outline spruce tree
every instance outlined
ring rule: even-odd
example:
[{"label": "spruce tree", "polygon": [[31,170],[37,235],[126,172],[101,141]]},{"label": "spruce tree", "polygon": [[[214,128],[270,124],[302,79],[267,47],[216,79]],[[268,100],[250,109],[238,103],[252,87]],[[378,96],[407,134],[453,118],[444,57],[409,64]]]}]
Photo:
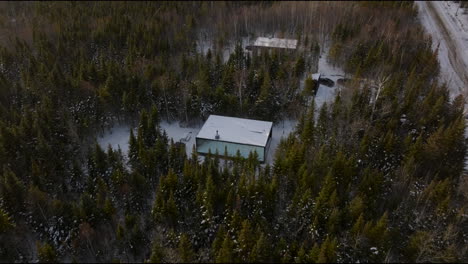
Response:
[{"label": "spruce tree", "polygon": [[195,254],[192,248],[192,245],[187,235],[186,234],[182,234],[179,241],[178,250],[179,255],[182,263],[190,263],[194,261]]}]

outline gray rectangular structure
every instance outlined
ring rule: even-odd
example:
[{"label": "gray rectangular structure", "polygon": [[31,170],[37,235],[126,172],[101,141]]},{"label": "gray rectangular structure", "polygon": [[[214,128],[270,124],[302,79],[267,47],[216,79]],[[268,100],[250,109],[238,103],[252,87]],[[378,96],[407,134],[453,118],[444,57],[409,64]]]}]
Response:
[{"label": "gray rectangular structure", "polygon": [[211,152],[212,154],[225,155],[225,149],[228,157],[235,157],[238,150],[243,158],[248,158],[250,152],[257,152],[260,163],[266,160],[267,151],[271,141],[272,133],[272,122],[247,119],[214,115],[210,115],[196,137],[196,149],[198,153],[206,155]]},{"label": "gray rectangular structure", "polygon": [[255,41],[253,45],[253,47],[271,48],[288,49],[296,49],[298,40],[293,39],[273,38],[262,37],[258,37]]}]

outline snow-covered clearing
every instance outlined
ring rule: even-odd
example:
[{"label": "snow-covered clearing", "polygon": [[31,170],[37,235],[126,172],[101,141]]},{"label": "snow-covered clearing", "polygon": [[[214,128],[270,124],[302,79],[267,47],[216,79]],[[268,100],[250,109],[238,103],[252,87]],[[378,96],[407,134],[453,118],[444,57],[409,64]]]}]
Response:
[{"label": "snow-covered clearing", "polygon": [[297,124],[297,120],[289,119],[287,119],[274,123],[272,131],[272,137],[269,149],[267,155],[266,159],[266,163],[272,165],[274,161],[276,150],[282,138],[287,138],[290,133],[294,130]]},{"label": "snow-covered clearing", "polygon": [[[442,80],[446,82],[451,93],[451,99],[461,94],[468,97],[468,15],[464,13],[459,4],[452,1],[432,1],[428,2],[422,1],[416,1],[419,9],[419,17],[424,28],[432,36],[434,50],[439,44],[439,50],[438,57],[440,65]],[[465,170],[468,170],[468,159],[465,157]],[[465,138],[468,134],[467,128],[465,129]],[[467,105],[465,101],[465,112],[468,110]]]},{"label": "snow-covered clearing", "polygon": [[171,138],[176,142],[185,137],[185,135],[189,134],[189,138],[190,137],[188,141],[184,141],[182,142],[186,144],[186,153],[189,157],[190,156],[192,152],[193,145],[195,145],[195,138],[201,128],[201,126],[193,127],[181,127],[179,122],[175,122],[169,123],[165,121],[160,123],[160,125],[161,129],[165,130],[167,134],[169,139],[171,139]]},{"label": "snow-covered clearing", "polygon": [[[328,78],[335,82],[334,87],[328,87],[320,84],[315,99],[315,105],[318,111],[324,102],[328,103],[333,101],[338,90],[342,87],[337,84],[337,80],[344,77],[344,73],[339,67],[334,67],[327,62],[326,57],[327,52],[324,52],[319,59],[319,64],[318,68],[323,78]],[[98,144],[106,150],[109,144],[115,149],[120,148],[125,157],[128,151],[130,129],[130,125],[116,125],[97,138]],[[176,142],[189,135],[189,140],[185,142],[187,155],[190,156],[195,143],[195,139],[203,124],[192,127],[182,127],[179,122],[173,122],[169,123],[164,121],[160,123],[161,129],[165,130],[169,138]],[[297,120],[293,119],[286,119],[275,122],[273,125],[272,140],[267,154],[266,161],[267,164],[273,164],[276,150],[282,138],[286,138],[295,128],[297,124]],[[199,51],[206,53],[212,46],[209,41],[200,41],[198,44]],[[232,43],[226,51],[224,60],[227,60],[229,55],[235,49],[235,43]],[[244,47],[250,43],[250,39],[244,37],[242,41]],[[133,132],[136,134],[135,127]],[[301,85],[303,87],[303,79]]]},{"label": "snow-covered clearing", "polygon": [[[126,125],[118,125],[106,131],[101,137],[100,135],[97,139],[98,143],[102,148],[107,149],[109,143],[113,149],[121,149],[123,154],[126,155],[128,151],[128,143],[130,131],[130,126]],[[186,146],[186,155],[191,156],[193,146],[195,143],[195,138],[202,126],[194,127],[181,127],[179,122],[175,122],[169,123],[165,121],[160,123],[161,129],[165,130],[170,140],[171,138],[176,142],[177,142],[191,132],[189,141],[185,142]],[[297,120],[285,120],[277,122],[273,126],[273,132],[272,139],[267,156],[267,163],[273,164],[274,154],[279,143],[282,137],[287,137],[291,131],[293,131],[297,123]],[[134,133],[136,134],[135,128]]]},{"label": "snow-covered clearing", "polygon": [[335,83],[333,87],[328,87],[322,84],[320,84],[315,97],[315,106],[318,110],[326,101],[328,103],[333,101],[337,93],[341,88],[341,85],[337,84],[337,80],[344,77],[345,75],[342,69],[338,67],[335,67],[327,62],[326,55],[328,51],[321,55],[319,59],[318,68],[319,73],[321,73],[321,78],[327,78],[331,80]]},{"label": "snow-covered clearing", "polygon": [[[113,149],[121,148],[123,154],[127,155],[129,144],[130,126],[126,125],[118,125],[106,131],[103,135],[98,137],[98,143],[102,148],[106,149],[110,143]],[[160,123],[160,128],[166,131],[166,132],[170,141],[171,137],[175,143],[184,138],[188,135],[189,141],[183,141],[186,145],[186,154],[191,156],[192,147],[195,143],[195,138],[199,131],[202,126],[194,127],[181,127],[179,122],[175,122],[169,123],[165,121]],[[136,130],[134,127],[134,132],[136,136]]]},{"label": "snow-covered clearing", "polygon": [[123,154],[126,154],[128,151],[129,144],[128,144],[130,132],[130,127],[123,125],[117,125],[112,128],[108,130],[106,130],[104,134],[99,136],[97,139],[98,144],[106,151],[109,145],[115,150],[119,148],[121,149]]}]

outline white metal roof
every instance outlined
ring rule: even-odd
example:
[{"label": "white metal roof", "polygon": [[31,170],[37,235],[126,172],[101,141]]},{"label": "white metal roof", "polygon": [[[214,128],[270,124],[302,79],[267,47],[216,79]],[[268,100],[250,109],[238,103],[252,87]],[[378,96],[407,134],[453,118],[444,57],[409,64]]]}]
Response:
[{"label": "white metal roof", "polygon": [[319,73],[315,73],[311,75],[312,79],[318,81],[320,78],[321,74]]},{"label": "white metal roof", "polygon": [[254,41],[254,46],[269,47],[275,48],[279,48],[296,49],[297,44],[297,40],[293,39],[270,38],[264,37],[259,37]]},{"label": "white metal roof", "polygon": [[196,138],[215,140],[216,131],[218,131],[219,139],[217,140],[236,143],[260,146],[266,146],[272,126],[272,122],[247,119],[232,117],[214,115],[210,115],[199,132]]}]

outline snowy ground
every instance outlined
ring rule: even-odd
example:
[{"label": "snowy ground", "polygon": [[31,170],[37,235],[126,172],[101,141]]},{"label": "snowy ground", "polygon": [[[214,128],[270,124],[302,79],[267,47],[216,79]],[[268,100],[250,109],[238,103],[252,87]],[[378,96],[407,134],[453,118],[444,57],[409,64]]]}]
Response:
[{"label": "snowy ground", "polygon": [[[434,50],[439,44],[439,50],[438,57],[440,65],[442,80],[447,82],[451,98],[453,98],[460,94],[468,96],[468,17],[459,6],[461,4],[450,1],[433,1],[429,2],[421,1],[416,1],[419,9],[419,17],[424,28],[432,36],[433,40]],[[468,160],[466,157],[465,170],[468,170]],[[465,137],[468,136],[468,127],[465,130]],[[465,114],[468,108],[465,102]]]},{"label": "snowy ground", "polygon": [[266,159],[266,163],[272,165],[274,161],[276,150],[282,138],[286,138],[295,128],[297,124],[297,120],[293,120],[292,119],[288,120],[284,120],[274,123],[272,131],[272,137],[269,149],[267,155]]},{"label": "snowy ground", "polygon": [[[107,131],[101,136],[97,138],[99,145],[106,150],[110,143],[113,149],[121,148],[122,152],[126,155],[128,151],[128,143],[130,130],[130,126],[122,125],[118,125]],[[191,132],[191,136],[189,141],[185,142],[187,155],[191,156],[192,148],[195,143],[195,138],[202,126],[196,127],[181,127],[178,121],[170,123],[166,122],[161,122],[160,127],[165,130],[169,138],[174,140],[176,142],[183,138],[186,134]],[[273,162],[274,154],[279,143],[282,137],[287,137],[291,131],[295,128],[297,121],[295,120],[284,120],[278,122],[273,125],[273,131],[272,140],[267,158],[267,163],[272,164]]]},{"label": "snowy ground", "polygon": [[[115,149],[120,148],[125,155],[128,151],[128,143],[130,132],[130,126],[126,125],[120,125],[114,127],[101,136],[97,138],[99,145],[106,150],[109,144]],[[161,129],[165,130],[168,136],[169,140],[172,138],[174,142],[178,142],[188,134],[190,137],[189,141],[184,142],[186,145],[186,151],[187,155],[191,155],[192,147],[195,143],[195,138],[199,131],[201,127],[181,127],[179,122],[175,122],[169,123],[164,121],[160,123]],[[135,128],[134,133],[136,134]]]},{"label": "snowy ground", "polygon": [[327,62],[326,57],[327,52],[320,56],[318,66],[318,70],[321,74],[321,78],[329,78],[335,83],[333,87],[328,87],[324,85],[320,84],[315,97],[315,106],[318,110],[322,106],[324,102],[330,102],[334,101],[334,99],[341,86],[337,84],[337,80],[344,77],[344,73],[340,67],[334,67]]},{"label": "snowy ground", "polygon": [[123,151],[121,152],[125,154],[128,152],[128,143],[130,132],[130,128],[129,126],[121,125],[117,125],[119,126],[114,126],[112,129],[108,130],[104,133],[104,135],[99,136],[97,139],[98,144],[106,151],[108,147],[109,143],[110,144],[112,148],[116,150],[119,148]]},{"label": "snowy ground", "polygon": [[186,153],[189,157],[190,156],[192,152],[192,148],[195,143],[195,138],[201,128],[201,126],[193,127],[181,127],[179,123],[180,122],[175,122],[169,123],[165,122],[161,122],[160,125],[161,129],[165,130],[170,140],[171,138],[175,141],[173,142],[178,142],[181,138],[185,137],[186,134],[189,133],[190,137],[189,141],[184,141],[182,142],[186,144]]}]

